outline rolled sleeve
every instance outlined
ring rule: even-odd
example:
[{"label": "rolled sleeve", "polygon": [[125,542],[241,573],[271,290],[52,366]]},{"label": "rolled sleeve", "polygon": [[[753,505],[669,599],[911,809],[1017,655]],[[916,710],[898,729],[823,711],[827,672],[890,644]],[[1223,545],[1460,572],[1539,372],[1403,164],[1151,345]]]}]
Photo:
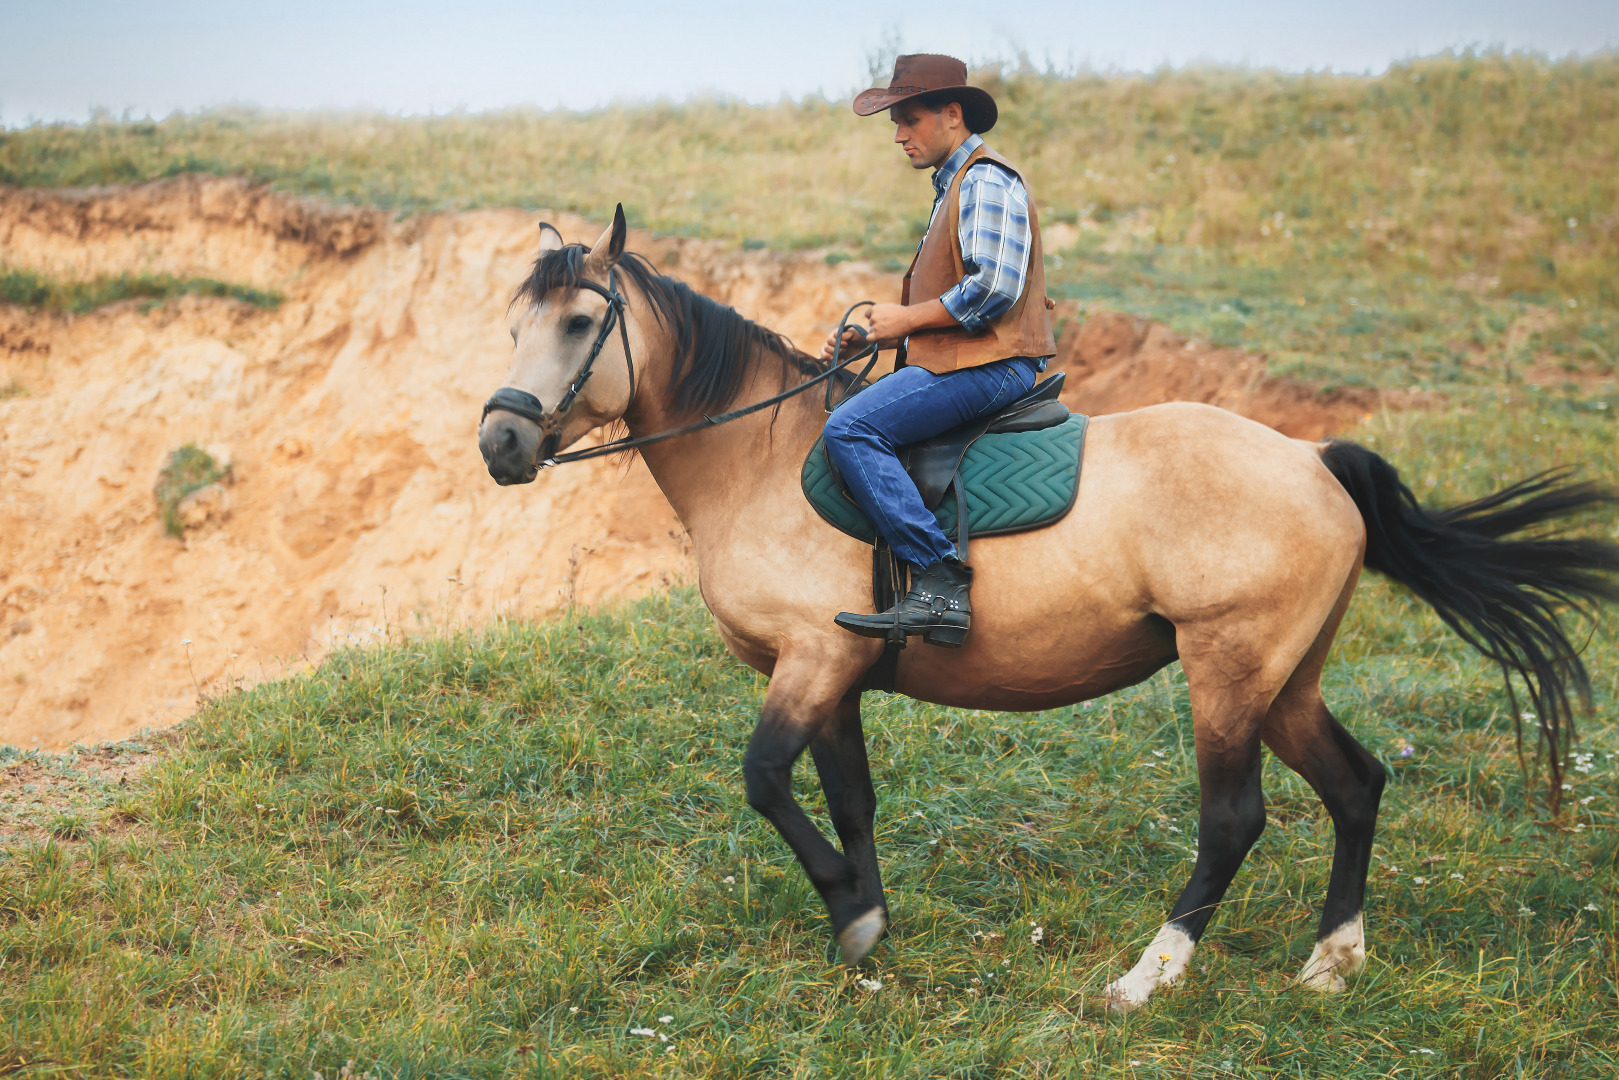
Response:
[{"label": "rolled sleeve", "polygon": [[987,161],[971,166],[961,184],[958,217],[958,232],[966,272],[962,279],[939,297],[947,312],[970,333],[983,332],[988,323],[1010,309],[1024,289],[1031,243],[1027,190],[1017,176]]}]

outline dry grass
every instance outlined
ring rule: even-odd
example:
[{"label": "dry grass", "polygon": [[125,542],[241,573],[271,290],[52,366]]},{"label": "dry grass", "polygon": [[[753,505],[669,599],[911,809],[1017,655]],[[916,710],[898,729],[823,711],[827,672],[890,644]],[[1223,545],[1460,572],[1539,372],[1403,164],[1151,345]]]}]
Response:
[{"label": "dry grass", "polygon": [[[1614,304],[1612,272],[1619,248],[1619,55],[1552,62],[1531,55],[1470,53],[1415,60],[1376,78],[1195,70],[1126,77],[1057,77],[1013,68],[979,73],[1004,106],[994,142],[1027,168],[1049,222],[1096,229],[1160,243],[1196,246],[1240,262],[1281,267],[1345,255],[1391,269],[1479,275],[1482,286]],[[829,246],[870,253],[907,250],[925,222],[926,202],[890,144],[885,120],[855,118],[843,101],[808,100],[766,107],[710,102],[620,107],[585,113],[524,111],[425,118],[214,111],[152,123],[49,125],[0,134],[0,183],[56,186],[139,181],[189,170],[250,174],[300,192],[405,209],[506,205],[568,209],[601,216],[622,200],[637,225],[782,247]]]}]

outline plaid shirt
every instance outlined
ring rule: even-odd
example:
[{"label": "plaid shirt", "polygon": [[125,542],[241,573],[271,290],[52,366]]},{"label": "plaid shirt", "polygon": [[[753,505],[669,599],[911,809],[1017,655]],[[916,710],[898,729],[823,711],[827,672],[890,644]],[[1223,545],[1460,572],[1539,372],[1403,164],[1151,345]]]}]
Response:
[{"label": "plaid shirt", "polygon": [[[960,191],[958,229],[966,275],[939,298],[948,313],[970,333],[984,330],[988,322],[1010,309],[1024,289],[1031,244],[1027,189],[1017,176],[989,162],[978,162],[963,179]],[[951,183],[965,161],[983,141],[977,134],[970,136],[933,174],[932,181],[936,194],[931,215],[936,216]]]}]

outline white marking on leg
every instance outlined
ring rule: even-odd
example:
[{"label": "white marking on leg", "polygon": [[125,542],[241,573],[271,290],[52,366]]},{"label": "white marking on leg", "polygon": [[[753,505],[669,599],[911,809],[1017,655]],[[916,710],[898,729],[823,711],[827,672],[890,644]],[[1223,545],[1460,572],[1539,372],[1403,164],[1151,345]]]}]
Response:
[{"label": "white marking on leg", "polygon": [[853,968],[871,951],[885,928],[886,922],[881,908],[874,908],[850,923],[837,937],[845,966]]},{"label": "white marking on leg", "polygon": [[1299,977],[1299,983],[1306,987],[1328,993],[1342,991],[1346,986],[1346,977],[1355,974],[1365,965],[1363,915],[1358,914],[1351,920],[1347,921],[1317,942]]},{"label": "white marking on leg", "polygon": [[1172,984],[1183,974],[1195,948],[1195,943],[1183,930],[1172,924],[1164,924],[1135,966],[1125,975],[1105,988],[1104,993],[1110,1009],[1117,1012],[1127,1012],[1144,1004],[1155,989]]}]

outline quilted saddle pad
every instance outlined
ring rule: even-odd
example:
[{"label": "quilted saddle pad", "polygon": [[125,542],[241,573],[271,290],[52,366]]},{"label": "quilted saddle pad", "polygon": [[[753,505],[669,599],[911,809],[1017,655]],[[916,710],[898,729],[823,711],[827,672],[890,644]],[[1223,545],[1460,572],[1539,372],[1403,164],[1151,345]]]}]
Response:
[{"label": "quilted saddle pad", "polygon": [[[968,502],[970,537],[1020,532],[1050,525],[1068,514],[1076,497],[1088,417],[1076,414],[1062,424],[1036,431],[983,435],[968,448],[960,468]],[[868,517],[841,487],[828,462],[822,440],[817,440],[804,462],[801,475],[802,489],[819,516],[841,531],[868,544],[876,537]],[[947,494],[933,513],[947,536],[956,536],[957,514],[954,494]]]}]

